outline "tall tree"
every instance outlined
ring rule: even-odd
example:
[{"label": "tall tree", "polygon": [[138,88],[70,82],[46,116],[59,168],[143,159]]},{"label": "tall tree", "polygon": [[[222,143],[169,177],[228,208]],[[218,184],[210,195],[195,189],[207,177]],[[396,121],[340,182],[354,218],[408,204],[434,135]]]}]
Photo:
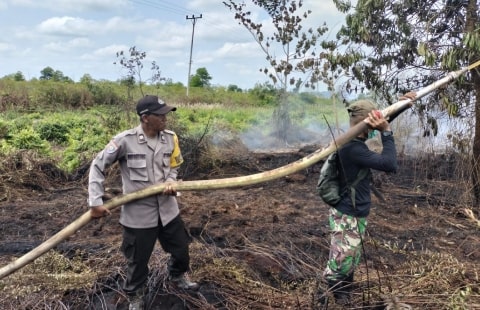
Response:
[{"label": "tall tree", "polygon": [[[480,35],[479,4],[478,0],[359,0],[354,8],[348,0],[333,0],[339,10],[347,14],[345,26],[340,30],[337,36],[340,42],[350,45],[345,55],[360,48],[368,52],[362,61],[349,66],[354,78],[391,104],[398,93],[403,93],[409,90],[421,88],[437,80],[448,72],[467,66],[480,58]],[[473,181],[475,197],[478,203],[480,199],[480,78],[478,70],[474,70],[437,92],[431,94],[417,103],[417,110],[430,126],[424,134],[436,134],[437,122],[431,111],[445,110],[450,117],[471,117],[468,107],[474,105],[474,116],[476,121],[473,145],[473,162],[474,168]],[[334,59],[330,65],[338,65]]]},{"label": "tall tree", "polygon": [[[264,53],[269,66],[259,69],[271,79],[274,84],[280,88],[279,104],[274,114],[274,121],[277,136],[287,142],[287,134],[291,127],[291,122],[288,109],[287,88],[292,85],[296,91],[303,86],[315,88],[316,84],[321,77],[319,67],[319,56],[316,50],[316,45],[320,37],[329,29],[324,25],[314,29],[310,28],[304,31],[302,23],[311,13],[310,9],[302,13],[296,13],[303,5],[303,1],[281,0],[251,0],[253,4],[265,10],[272,21],[274,28],[274,33],[265,33],[262,23],[252,20],[252,14],[245,2],[230,0],[222,2],[234,13],[235,19],[249,31]],[[278,51],[284,52],[278,54]]]},{"label": "tall tree", "polygon": [[196,70],[196,74],[191,76],[190,81],[190,86],[195,87],[209,87],[210,85],[210,81],[212,78],[205,67],[201,67],[203,68],[199,68]]}]

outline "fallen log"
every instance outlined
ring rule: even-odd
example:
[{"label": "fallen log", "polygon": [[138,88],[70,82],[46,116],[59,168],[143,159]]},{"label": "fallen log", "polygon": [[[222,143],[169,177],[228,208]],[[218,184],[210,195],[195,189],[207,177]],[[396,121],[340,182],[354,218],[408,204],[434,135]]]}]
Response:
[{"label": "fallen log", "polygon": [[[368,125],[364,122],[360,122],[341,135],[334,139],[327,148],[315,151],[301,159],[279,168],[273,170],[245,176],[221,179],[189,181],[181,181],[171,184],[179,191],[207,190],[238,187],[266,182],[292,174],[308,167],[326,158],[333,152],[341,147],[367,129]],[[28,264],[48,251],[73,234],[88,223],[92,218],[89,210],[73,222],[34,249],[0,269],[0,280]],[[161,194],[165,188],[165,184],[157,184],[136,192],[120,196],[112,199],[105,203],[105,207],[110,210],[129,202],[154,195]],[[441,79],[418,91],[415,100],[444,85],[457,78],[469,70],[479,65],[480,61],[458,71],[451,72]],[[408,99],[397,102],[381,111],[385,119],[392,115],[397,115],[412,106],[413,101]]]}]

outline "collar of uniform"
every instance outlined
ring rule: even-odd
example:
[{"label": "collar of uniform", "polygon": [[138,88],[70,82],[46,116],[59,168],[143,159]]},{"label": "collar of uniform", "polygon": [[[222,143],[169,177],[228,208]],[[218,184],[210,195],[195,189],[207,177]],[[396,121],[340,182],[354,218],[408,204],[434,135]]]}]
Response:
[{"label": "collar of uniform", "polygon": [[141,124],[140,126],[138,126],[136,131],[137,137],[137,142],[140,143],[147,143],[147,138],[144,132],[142,126],[141,128]]}]

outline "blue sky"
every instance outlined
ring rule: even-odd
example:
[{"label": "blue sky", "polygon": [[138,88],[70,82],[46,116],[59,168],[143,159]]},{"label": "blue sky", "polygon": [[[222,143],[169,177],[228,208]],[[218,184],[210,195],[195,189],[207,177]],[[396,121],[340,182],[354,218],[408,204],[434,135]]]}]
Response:
[{"label": "blue sky", "polygon": [[[145,0],[0,0],[0,77],[20,71],[29,79],[40,76],[40,71],[48,66],[77,81],[86,73],[97,79],[117,80],[125,74],[119,65],[112,64],[117,60],[116,51],[127,51],[132,45],[147,53],[143,74],[146,80],[150,75],[149,64],[154,60],[160,67],[162,76],[184,84],[187,82],[193,24],[185,17],[202,16],[196,23],[192,57],[191,73],[204,66],[212,77],[212,84],[226,86],[233,84],[245,89],[251,88],[257,83],[262,83],[269,80],[259,69],[266,65],[265,55],[247,30],[237,22],[221,0],[167,0],[163,1]],[[344,18],[335,8],[331,0],[305,0],[302,12],[307,9],[313,10],[305,26],[318,26],[326,22],[332,32],[327,36],[334,37],[333,30],[341,24]],[[254,15],[255,20],[259,21],[268,18],[259,10]],[[268,25],[268,19],[262,23]]]}]

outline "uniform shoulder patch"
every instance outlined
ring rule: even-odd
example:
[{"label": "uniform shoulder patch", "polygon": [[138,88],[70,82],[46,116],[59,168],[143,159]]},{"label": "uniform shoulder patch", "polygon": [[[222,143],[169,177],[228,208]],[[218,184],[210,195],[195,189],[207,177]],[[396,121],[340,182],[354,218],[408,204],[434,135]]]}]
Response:
[{"label": "uniform shoulder patch", "polygon": [[108,154],[112,154],[116,152],[118,150],[118,146],[114,140],[111,140],[107,146],[106,147],[106,151]]},{"label": "uniform shoulder patch", "polygon": [[131,128],[133,129],[126,130],[118,134],[113,138],[116,139],[120,139],[124,137],[132,135],[136,135],[137,133],[137,132],[136,128]]}]

